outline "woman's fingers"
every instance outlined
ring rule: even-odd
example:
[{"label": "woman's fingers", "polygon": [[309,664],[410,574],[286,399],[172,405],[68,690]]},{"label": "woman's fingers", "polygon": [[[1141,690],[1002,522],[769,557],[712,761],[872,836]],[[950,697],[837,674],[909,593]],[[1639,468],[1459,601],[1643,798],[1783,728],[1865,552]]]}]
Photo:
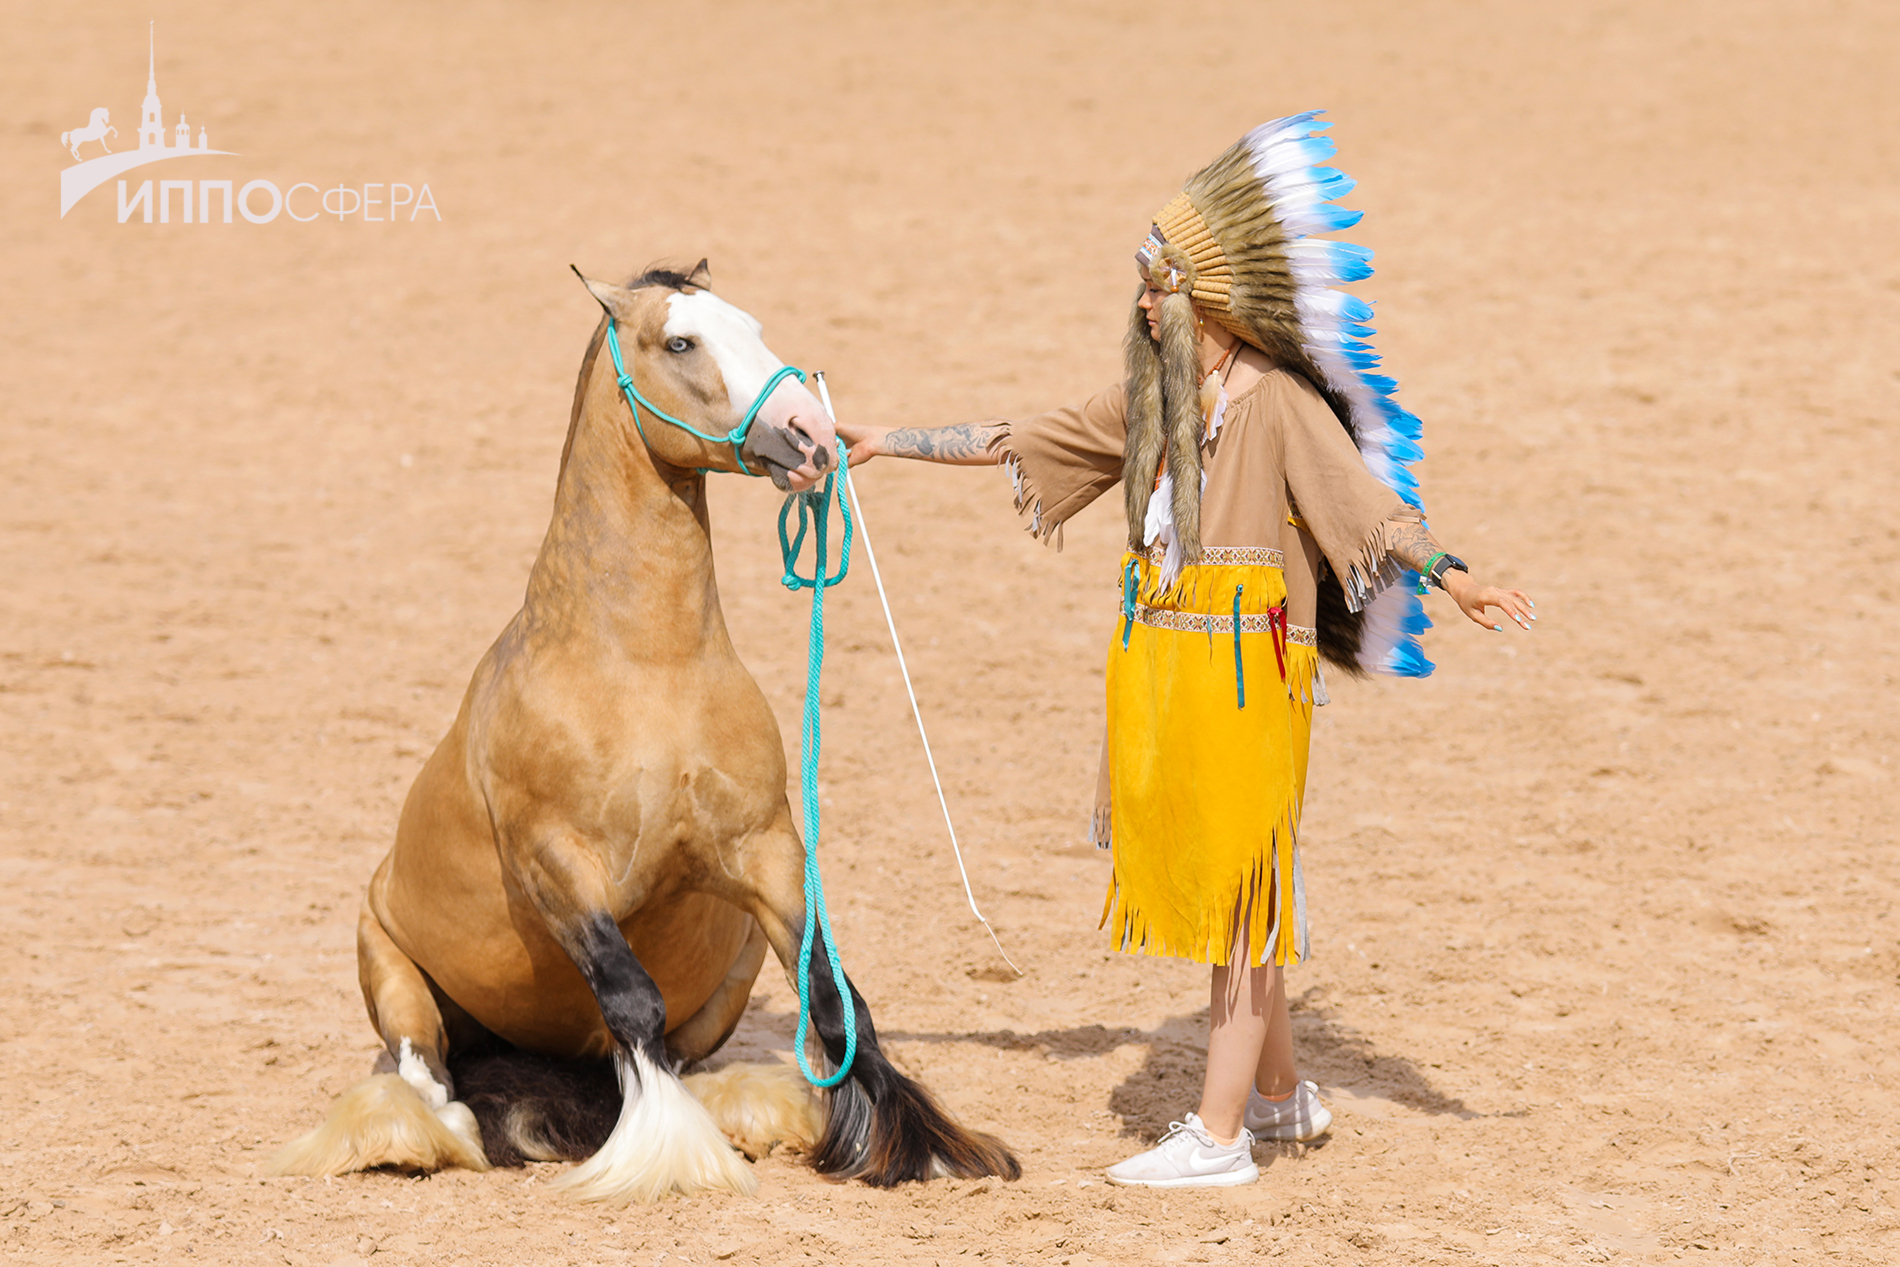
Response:
[{"label": "woman's fingers", "polygon": [[1494,631],[1502,632],[1502,623],[1490,615],[1490,609],[1495,608],[1525,631],[1530,630],[1535,619],[1534,604],[1521,590],[1506,591],[1491,587],[1483,587],[1470,596],[1469,605],[1461,604],[1461,609],[1474,622]]}]

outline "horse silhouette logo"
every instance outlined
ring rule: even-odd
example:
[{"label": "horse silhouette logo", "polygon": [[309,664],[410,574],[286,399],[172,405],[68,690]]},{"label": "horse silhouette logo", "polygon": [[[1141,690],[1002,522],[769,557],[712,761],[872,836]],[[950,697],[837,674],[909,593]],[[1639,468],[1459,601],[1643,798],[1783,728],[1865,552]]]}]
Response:
[{"label": "horse silhouette logo", "polygon": [[[155,23],[148,32],[148,80],[141,108],[136,148],[113,152],[105,142],[106,135],[117,136],[106,107],[92,109],[89,125],[60,135],[76,162],[61,172],[61,218],[84,196],[99,185],[134,168],[163,160],[231,154],[210,148],[208,133],[201,125],[195,146],[182,113],[175,128],[167,128],[156,82]],[[80,144],[97,140],[105,152],[89,159],[81,155]],[[188,194],[185,220],[191,220]]]},{"label": "horse silhouette logo", "polygon": [[89,123],[84,127],[61,134],[60,142],[68,147],[75,160],[81,160],[80,145],[88,141],[99,141],[106,155],[112,153],[110,147],[106,145],[104,139],[107,134],[117,136],[116,128],[110,125],[108,108],[102,106],[92,110]]}]

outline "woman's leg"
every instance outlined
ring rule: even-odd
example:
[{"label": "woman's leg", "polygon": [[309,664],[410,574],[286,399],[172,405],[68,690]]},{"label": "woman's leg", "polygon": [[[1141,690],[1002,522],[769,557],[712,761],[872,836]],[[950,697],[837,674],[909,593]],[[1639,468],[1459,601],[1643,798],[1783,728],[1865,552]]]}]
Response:
[{"label": "woman's leg", "polygon": [[1232,1140],[1239,1135],[1249,1091],[1253,1087],[1270,1029],[1271,986],[1276,974],[1272,969],[1251,968],[1241,956],[1237,962],[1213,968],[1210,996],[1210,1024],[1207,1067],[1199,1115],[1206,1128],[1219,1140]]},{"label": "woman's leg", "polygon": [[1254,1076],[1254,1088],[1269,1099],[1280,1100],[1293,1093],[1298,1084],[1283,966],[1275,965],[1252,970],[1259,975],[1271,974],[1267,1032]]}]

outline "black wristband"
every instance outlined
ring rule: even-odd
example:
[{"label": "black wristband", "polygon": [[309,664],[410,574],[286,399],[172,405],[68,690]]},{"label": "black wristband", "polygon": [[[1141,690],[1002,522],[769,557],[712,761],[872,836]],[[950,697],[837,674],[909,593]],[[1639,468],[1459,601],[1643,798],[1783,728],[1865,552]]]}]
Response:
[{"label": "black wristband", "polygon": [[1444,576],[1447,571],[1454,569],[1469,574],[1469,569],[1464,561],[1446,552],[1432,566],[1428,575],[1430,582],[1441,589],[1445,589]]}]

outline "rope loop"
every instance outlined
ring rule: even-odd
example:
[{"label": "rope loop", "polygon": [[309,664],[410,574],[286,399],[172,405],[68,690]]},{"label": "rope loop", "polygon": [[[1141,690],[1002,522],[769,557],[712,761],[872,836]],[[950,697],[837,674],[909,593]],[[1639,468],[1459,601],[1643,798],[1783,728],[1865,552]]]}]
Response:
[{"label": "rope loop", "polygon": [[[825,591],[843,581],[848,573],[853,522],[846,497],[835,498],[845,528],[837,572],[827,575],[829,513],[836,479],[849,479],[842,454],[838,474],[827,477],[819,489],[787,498],[779,516],[778,529],[784,568],[782,582],[789,590],[811,589],[812,609],[808,649],[808,671],[802,723],[800,772],[805,854],[804,877],[805,915],[796,980],[799,997],[799,1015],[794,1051],[801,1072],[814,1087],[835,1087],[849,1075],[857,1051],[857,1007],[837,950],[827,909],[817,855],[820,832],[820,804],[816,780],[821,744],[820,687],[824,652],[823,604]],[[812,1068],[806,1051],[811,1011],[811,962],[817,938],[822,937],[833,983],[845,1012],[845,1052],[837,1071],[821,1079]],[[814,543],[813,573],[808,577],[798,575],[797,561],[809,531]],[[795,502],[800,520],[795,536],[788,533],[787,522]]]}]

